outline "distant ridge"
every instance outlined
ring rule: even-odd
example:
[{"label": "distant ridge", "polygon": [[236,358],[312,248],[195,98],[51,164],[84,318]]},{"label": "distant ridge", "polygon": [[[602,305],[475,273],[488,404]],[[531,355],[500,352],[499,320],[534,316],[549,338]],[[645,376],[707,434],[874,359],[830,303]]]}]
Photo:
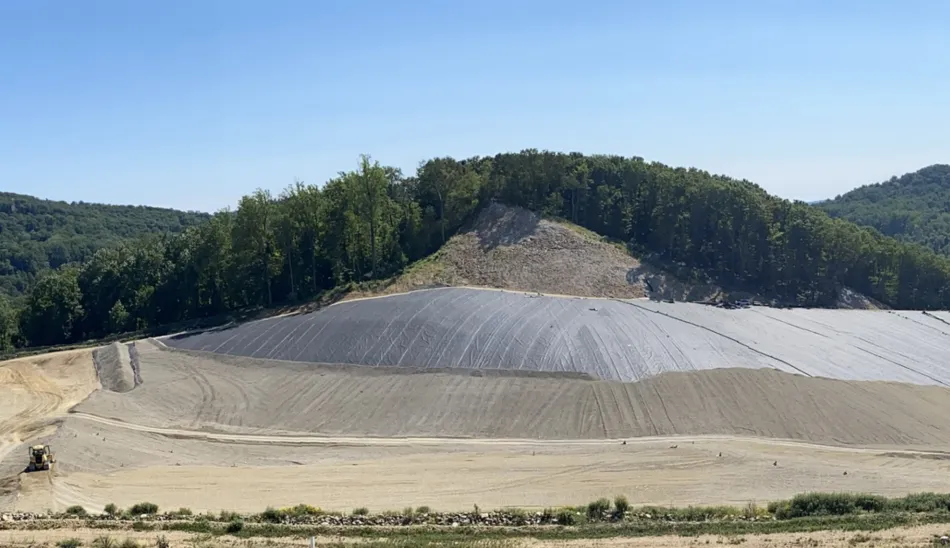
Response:
[{"label": "distant ridge", "polygon": [[923,245],[941,254],[950,255],[950,164],[935,164],[911,173],[892,178],[887,181],[863,186],[830,200],[814,204],[832,216],[874,228],[886,235],[904,241]]}]

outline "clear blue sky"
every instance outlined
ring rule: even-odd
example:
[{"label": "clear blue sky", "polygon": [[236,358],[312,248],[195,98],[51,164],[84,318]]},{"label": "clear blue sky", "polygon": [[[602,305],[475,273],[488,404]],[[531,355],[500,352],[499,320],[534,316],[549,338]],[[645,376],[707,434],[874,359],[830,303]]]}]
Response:
[{"label": "clear blue sky", "polygon": [[411,173],[421,160],[435,156],[464,157],[530,148],[630,155],[747,178],[784,197],[814,200],[950,159],[950,8],[948,0],[629,1],[497,0],[243,0],[0,0],[0,189],[55,199],[144,204],[211,211],[229,205],[258,186],[278,191],[296,179],[321,183],[341,171],[355,168],[360,152]]}]

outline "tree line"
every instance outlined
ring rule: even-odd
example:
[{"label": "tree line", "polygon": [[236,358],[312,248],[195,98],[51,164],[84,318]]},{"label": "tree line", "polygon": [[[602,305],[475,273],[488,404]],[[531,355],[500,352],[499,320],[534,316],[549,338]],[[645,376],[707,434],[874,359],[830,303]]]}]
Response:
[{"label": "tree line", "polygon": [[142,206],[123,206],[43,200],[30,196],[11,193],[0,193],[0,293],[16,299],[29,290],[38,273],[70,263],[83,263],[90,259],[97,250],[149,233],[180,232],[188,227],[200,224],[208,218],[208,214]]},{"label": "tree line", "polygon": [[297,182],[275,196],[262,189],[242,198],[234,211],[224,210],[178,234],[151,235],[100,250],[82,264],[69,263],[39,276],[20,307],[0,303],[0,347],[55,345],[217,315],[235,310],[310,300],[329,289],[346,284],[390,277],[412,262],[435,251],[483,207],[494,200],[566,219],[610,238],[626,242],[633,252],[705,272],[721,283],[758,291],[801,306],[833,306],[846,286],[896,308],[950,308],[950,261],[927,249],[883,236],[880,232],[831,217],[816,207],[773,197],[756,185],[695,169],[675,168],[633,157],[557,153],[533,150],[466,159],[436,158],[423,162],[412,177],[363,156],[357,168],[340,174],[322,186]]}]

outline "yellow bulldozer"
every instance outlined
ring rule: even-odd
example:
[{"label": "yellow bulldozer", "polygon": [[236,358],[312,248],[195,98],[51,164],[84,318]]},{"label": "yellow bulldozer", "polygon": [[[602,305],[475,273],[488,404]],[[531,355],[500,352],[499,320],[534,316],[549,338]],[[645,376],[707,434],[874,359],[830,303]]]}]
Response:
[{"label": "yellow bulldozer", "polygon": [[49,445],[34,445],[29,448],[30,459],[27,470],[28,472],[32,472],[40,470],[50,470],[55,460],[54,455]]}]

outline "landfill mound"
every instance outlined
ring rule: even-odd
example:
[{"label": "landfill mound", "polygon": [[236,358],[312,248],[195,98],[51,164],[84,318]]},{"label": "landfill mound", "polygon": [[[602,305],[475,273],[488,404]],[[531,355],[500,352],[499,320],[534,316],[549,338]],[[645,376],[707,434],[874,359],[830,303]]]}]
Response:
[{"label": "landfill mound", "polygon": [[152,427],[239,433],[280,433],[391,437],[452,437],[546,439],[604,439],[684,435],[738,435],[801,440],[831,444],[896,445],[939,445],[950,433],[950,390],[941,387],[881,382],[841,381],[809,377],[773,370],[736,368],[663,374],[634,383],[606,382],[556,376],[481,376],[464,371],[429,372],[407,369],[352,367],[280,362],[170,350],[140,342],[140,361],[150,380],[129,393],[96,392],[75,411]]},{"label": "landfill mound", "polygon": [[667,372],[728,368],[772,368],[791,373],[848,380],[884,380],[947,386],[950,381],[950,336],[946,335],[950,325],[935,316],[914,312],[808,309],[787,310],[759,307],[732,310],[697,304],[628,300],[569,298],[466,288],[443,288],[390,296],[342,302],[313,313],[274,318],[202,333],[166,338],[163,342],[176,348],[274,360],[429,369],[453,368],[576,373],[604,380],[633,382]]},{"label": "landfill mound", "polygon": [[128,348],[117,341],[109,345],[96,349],[93,353],[93,358],[102,388],[114,392],[127,392],[136,387],[136,375],[132,365]]}]

